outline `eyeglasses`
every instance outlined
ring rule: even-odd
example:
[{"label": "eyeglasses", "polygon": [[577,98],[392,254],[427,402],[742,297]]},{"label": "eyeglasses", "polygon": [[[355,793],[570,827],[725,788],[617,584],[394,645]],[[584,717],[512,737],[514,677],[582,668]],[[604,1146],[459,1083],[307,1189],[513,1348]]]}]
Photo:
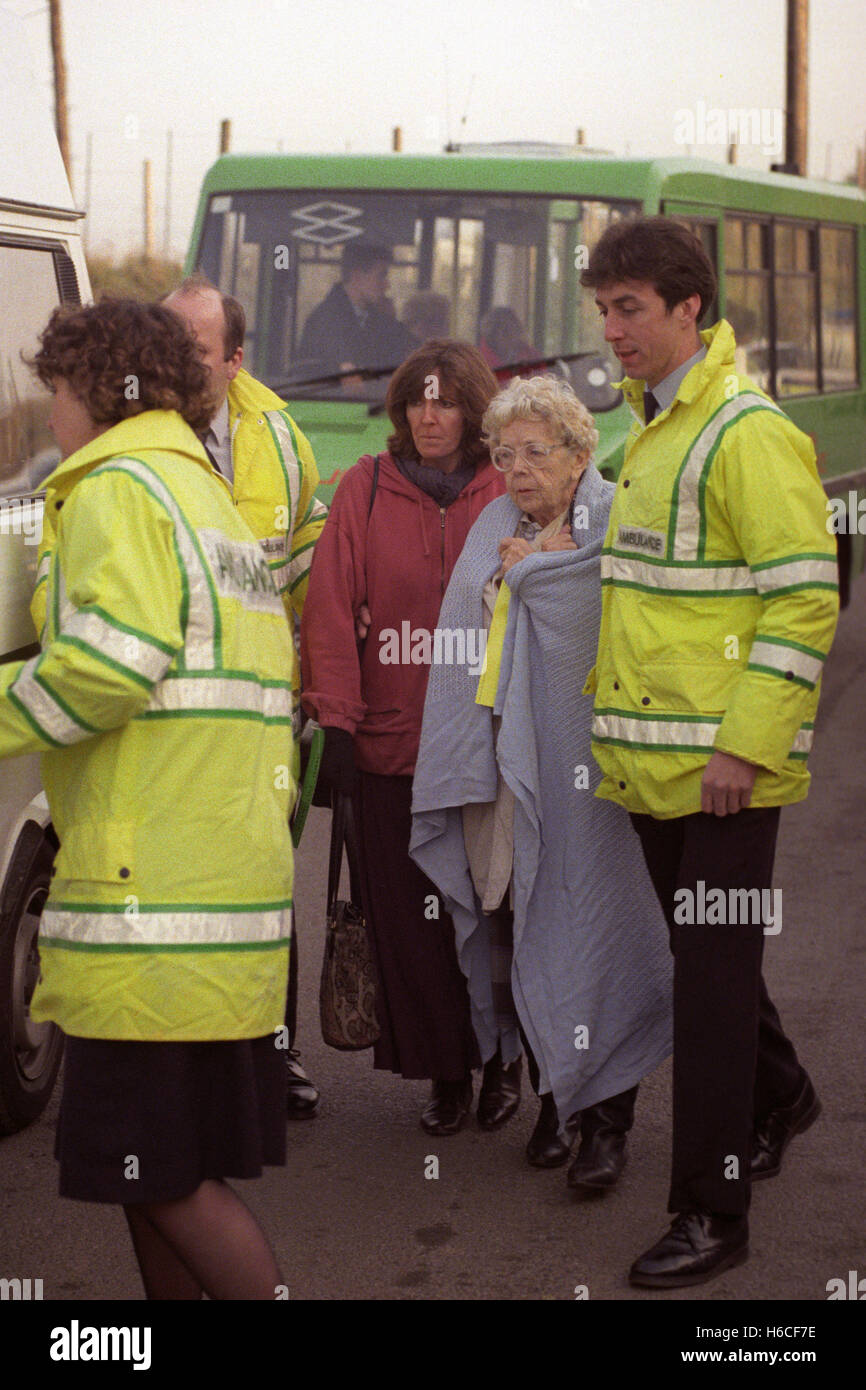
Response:
[{"label": "eyeglasses", "polygon": [[516,450],[503,446],[498,447],[491,451],[491,461],[498,470],[504,472],[510,471],[518,458],[522,458],[531,469],[543,469],[550,454],[560,447],[560,445],[546,445],[538,443],[529,443]]}]

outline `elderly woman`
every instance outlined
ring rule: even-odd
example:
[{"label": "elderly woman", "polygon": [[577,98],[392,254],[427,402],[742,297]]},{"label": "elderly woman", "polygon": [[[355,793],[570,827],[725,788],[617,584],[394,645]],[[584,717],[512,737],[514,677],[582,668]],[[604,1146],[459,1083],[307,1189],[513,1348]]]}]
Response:
[{"label": "elderly woman", "polygon": [[[468,532],[485,505],[502,492],[502,476],[492,467],[481,433],[482,418],[497,384],[476,348],[453,340],[434,339],[415,351],[393,375],[385,403],[393,428],[387,453],[363,457],[342,479],[314,555],[302,624],[303,704],[326,730],[320,779],[334,791],[355,794],[362,855],[360,890],[380,972],[376,1012],[382,1033],[374,1048],[374,1067],[434,1083],[420,1123],[431,1134],[453,1134],[463,1125],[472,1097],[472,1068],[480,1064],[465,984],[456,959],[453,928],[441,910],[435,888],[408,857],[411,791],[428,673],[441,648],[433,639],[441,599]],[[488,1061],[477,1108],[481,1127],[495,1128],[509,1118],[519,1102],[518,1060],[505,1072],[494,1047]],[[356,622],[362,612],[371,622],[361,651],[356,640]]]},{"label": "elderly woman", "polygon": [[438,619],[442,629],[489,629],[486,668],[479,681],[464,665],[441,666],[431,672],[414,784],[411,854],[439,889],[455,924],[458,954],[469,987],[474,1027],[485,1059],[498,1051],[507,1065],[524,1045],[542,1110],[526,1151],[530,1163],[546,1168],[566,1163],[579,1128],[582,1142],[568,1174],[569,1187],[596,1189],[613,1186],[622,1170],[638,1082],[671,1052],[670,962],[662,919],[627,816],[592,796],[597,777],[590,753],[591,700],[580,693],[584,674],[592,665],[600,618],[600,558],[614,486],[604,481],[590,459],[598,439],[591,417],[568,386],[548,376],[514,381],[491,403],[483,422],[493,462],[505,475],[508,495],[490,503],[474,526],[453,575]]}]

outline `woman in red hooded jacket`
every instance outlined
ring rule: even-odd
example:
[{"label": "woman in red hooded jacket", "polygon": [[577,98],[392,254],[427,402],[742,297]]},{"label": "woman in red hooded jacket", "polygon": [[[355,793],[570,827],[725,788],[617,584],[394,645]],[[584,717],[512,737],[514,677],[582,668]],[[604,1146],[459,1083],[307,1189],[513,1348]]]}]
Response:
[{"label": "woman in red hooded jacket", "polygon": [[[375,1046],[374,1066],[415,1079],[432,1079],[432,1094],[420,1122],[430,1134],[456,1133],[464,1121],[472,1099],[472,1068],[480,1065],[465,983],[456,958],[453,928],[434,887],[409,857],[411,790],[430,662],[438,651],[433,639],[442,598],[469,530],[482,509],[503,491],[503,477],[492,467],[481,439],[481,419],[497,388],[492,373],[475,347],[439,338],[413,352],[391,379],[385,405],[394,429],[385,454],[364,457],[342,478],[314,555],[301,630],[304,706],[326,730],[320,779],[333,790],[354,794],[362,857],[361,884],[364,910],[373,938],[379,974],[377,1016],[382,1034]],[[479,1124],[495,1129],[513,1114],[519,1101],[520,1061],[505,1070],[496,1056],[485,1067],[478,1107]],[[359,646],[356,627],[365,607],[370,620],[366,637]]]}]

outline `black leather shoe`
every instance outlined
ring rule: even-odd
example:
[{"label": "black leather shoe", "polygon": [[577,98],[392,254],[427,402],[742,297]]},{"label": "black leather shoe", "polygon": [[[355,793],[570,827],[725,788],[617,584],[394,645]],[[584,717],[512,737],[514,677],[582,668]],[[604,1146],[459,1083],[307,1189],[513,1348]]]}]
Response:
[{"label": "black leather shoe", "polygon": [[287,1075],[287,1114],[289,1119],[307,1119],[315,1116],[321,1094],[310,1080],[299,1061],[299,1053],[295,1050],[289,1050],[286,1055]]},{"label": "black leather shoe", "polygon": [[723,1217],[704,1212],[687,1212],[676,1215],[668,1233],[636,1261],[630,1269],[629,1278],[632,1285],[669,1288],[696,1284],[708,1281],[724,1271],[745,1261],[749,1254],[747,1217]]},{"label": "black leather shoe", "polygon": [[622,1172],[626,1161],[626,1138],[633,1122],[634,1108],[637,1086],[584,1110],[581,1122],[581,1142],[577,1154],[568,1171],[567,1186],[572,1189],[589,1189],[594,1191],[613,1188]]},{"label": "black leather shoe", "polygon": [[430,1099],[420,1118],[421,1127],[427,1132],[436,1135],[449,1135],[458,1132],[465,1120],[472,1102],[472,1076],[460,1081],[433,1081]]},{"label": "black leather shoe", "polygon": [[752,1141],[752,1154],[750,1168],[750,1176],[752,1181],[768,1178],[778,1174],[785,1149],[795,1135],[806,1130],[818,1117],[822,1108],[808,1076],[804,1074],[804,1078],[799,1091],[789,1106],[777,1108],[761,1121],[756,1123]]},{"label": "black leather shoe", "polygon": [[541,1097],[541,1107],[537,1122],[526,1148],[527,1159],[530,1164],[542,1168],[551,1168],[560,1166],[567,1162],[580,1124],[580,1112],[572,1115],[565,1125],[565,1138],[560,1137],[558,1115],[552,1094],[548,1093]]},{"label": "black leather shoe", "polygon": [[482,1129],[493,1130],[505,1124],[516,1111],[520,1103],[522,1058],[518,1057],[516,1061],[507,1067],[503,1067],[499,1050],[484,1066],[483,1078],[479,1096],[477,1110],[478,1123]]}]

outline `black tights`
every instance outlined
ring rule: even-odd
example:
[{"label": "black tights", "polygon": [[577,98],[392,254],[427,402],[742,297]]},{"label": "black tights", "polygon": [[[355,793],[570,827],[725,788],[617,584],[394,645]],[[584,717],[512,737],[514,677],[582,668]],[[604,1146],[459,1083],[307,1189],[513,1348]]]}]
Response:
[{"label": "black tights", "polygon": [[258,1223],[240,1198],[222,1181],[207,1179],[189,1196],[172,1202],[129,1204],[124,1209],[148,1300],[200,1300],[203,1294],[214,1300],[273,1300],[283,1282],[275,1258]]}]

